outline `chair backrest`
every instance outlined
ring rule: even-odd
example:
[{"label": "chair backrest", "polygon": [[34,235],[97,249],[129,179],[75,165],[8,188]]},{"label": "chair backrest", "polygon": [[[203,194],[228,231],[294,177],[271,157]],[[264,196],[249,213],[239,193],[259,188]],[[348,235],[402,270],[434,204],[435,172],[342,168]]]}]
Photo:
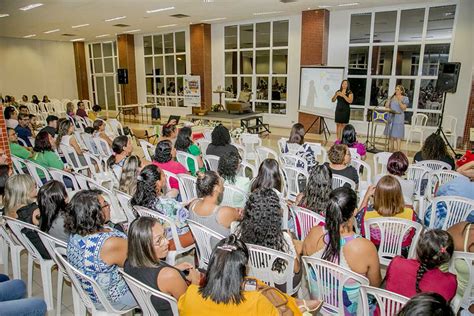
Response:
[{"label": "chair backrest", "polygon": [[122,124],[116,119],[110,119],[106,121],[111,127],[113,131],[116,136],[125,135]]},{"label": "chair backrest", "polygon": [[306,142],[306,144],[310,146],[313,151],[313,152],[315,159],[321,163],[327,162],[327,151],[323,146],[321,143],[316,143]]},{"label": "chair backrest", "polygon": [[[171,190],[171,186],[170,181],[171,179],[175,179],[178,183],[180,190],[183,185],[181,184],[179,179],[177,175],[169,171],[162,169],[162,170],[164,173],[166,178],[165,185],[165,193]],[[184,198],[182,195],[182,199]]]},{"label": "chair backrest", "polygon": [[145,140],[140,139],[139,142],[141,147],[144,154],[145,159],[149,161],[152,161],[152,157],[149,150],[152,149],[154,155],[154,153],[156,146],[152,144]]},{"label": "chair backrest", "polygon": [[170,304],[171,309],[173,315],[179,315],[178,310],[177,300],[173,297],[169,295],[155,289],[139,281],[123,271],[121,268],[119,271],[124,279],[136,300],[142,311],[142,316],[148,316],[157,315],[157,312],[152,303],[151,298],[156,297],[166,301]]},{"label": "chair backrest", "polygon": [[[99,173],[103,173],[104,171],[104,167],[101,163],[105,160],[101,159],[96,156],[92,154],[87,152],[83,152],[83,155],[86,161],[88,167],[92,175],[96,175]],[[111,181],[116,181],[115,176],[114,179],[108,179]]]},{"label": "chair backrest", "polygon": [[183,165],[186,169],[186,170],[191,171],[191,170],[188,164],[188,160],[191,159],[191,160],[194,165],[194,170],[198,172],[199,168],[198,162],[196,156],[186,152],[177,150],[176,153],[176,160]]},{"label": "chair backrest", "polygon": [[373,158],[374,166],[374,176],[381,174],[382,175],[387,174],[387,165],[389,157],[393,154],[390,152],[382,152],[374,154]]},{"label": "chair backrest", "polygon": [[208,129],[204,130],[203,134],[205,139],[209,141],[212,141],[212,130]]},{"label": "chair backrest", "polygon": [[360,159],[354,158],[352,156],[350,164],[355,168],[358,173],[360,183],[362,181],[366,181],[368,185],[372,184],[372,169],[370,165],[364,161]]},{"label": "chair backrest", "polygon": [[452,226],[462,221],[466,221],[468,216],[474,211],[474,200],[462,197],[456,196],[441,196],[433,199],[428,207],[432,206],[431,207],[431,214],[429,228],[434,228],[438,220],[438,213],[436,210],[438,203],[444,203],[446,208],[446,212],[443,225],[441,229],[446,230]]},{"label": "chair backrest", "polygon": [[278,154],[273,149],[263,146],[256,146],[255,149],[257,156],[257,160],[259,165],[264,160],[268,158],[272,158],[278,161]]},{"label": "chair backrest", "polygon": [[448,133],[453,133],[456,131],[457,119],[455,116],[449,115],[447,115],[443,117],[443,122],[442,126],[443,130],[444,131]]},{"label": "chair backrest", "polygon": [[202,154],[205,155],[207,151],[207,148],[211,142],[212,141],[205,138],[201,138],[197,140],[196,143],[200,148]]},{"label": "chair backrest", "polygon": [[[242,190],[235,186],[229,184],[225,184],[224,187],[223,197],[222,201],[220,205],[225,206],[237,207],[241,207],[243,205],[238,205],[241,201],[246,201],[247,196],[246,192]],[[238,203],[235,201],[239,201]]]},{"label": "chair backrest", "polygon": [[21,146],[26,147],[28,147],[27,143],[22,139],[23,138],[18,137],[18,142]]},{"label": "chair backrest", "polygon": [[407,168],[406,176],[407,180],[411,180],[414,181],[415,185],[415,193],[419,198],[421,195],[422,184],[423,180],[427,180],[431,171],[428,167],[420,166],[415,164],[413,165],[409,165],[408,170]]},{"label": "chair backrest", "polygon": [[425,127],[428,121],[428,116],[424,114],[420,113],[418,113],[412,116],[411,126],[414,127]]},{"label": "chair backrest", "polygon": [[298,155],[288,153],[284,153],[280,155],[280,161],[282,165],[282,167],[285,166],[297,167],[301,169],[308,170],[307,164],[307,160],[302,157]]},{"label": "chair backrest", "polygon": [[247,159],[247,152],[246,147],[238,143],[232,143],[233,146],[237,149],[242,160],[242,161],[246,161]]},{"label": "chair backrest", "polygon": [[405,238],[414,230],[414,234],[412,240],[408,253],[408,258],[415,258],[415,249],[419,238],[423,229],[422,225],[416,222],[409,220],[397,218],[383,217],[381,218],[373,218],[365,220],[365,236],[370,240],[372,236],[371,233],[376,231],[380,233],[380,244],[378,250],[378,252],[380,263],[387,266],[394,257],[402,254],[402,245]]},{"label": "chair backrest", "polygon": [[454,251],[453,255],[450,262],[449,272],[456,274],[463,273],[457,270],[457,269],[462,267],[463,264],[469,270],[467,282],[465,286],[464,292],[462,296],[456,295],[451,302],[451,307],[456,315],[460,307],[469,308],[473,286],[474,286],[474,253],[466,252]]},{"label": "chair backrest", "polygon": [[442,161],[434,160],[422,160],[424,161],[420,161],[415,164],[416,165],[424,166],[432,170],[432,171],[436,171],[444,169],[448,170],[452,170],[451,166],[449,164]]},{"label": "chair backrest", "polygon": [[34,162],[28,160],[24,160],[24,162],[27,168],[29,173],[33,178],[37,184],[38,188],[42,186],[43,184],[42,180],[38,174],[38,170],[42,171],[45,177],[46,181],[48,181],[52,179],[51,175],[50,175],[48,169]]},{"label": "chair backrest", "polygon": [[386,290],[366,285],[361,285],[360,288],[362,303],[363,315],[370,315],[370,312],[368,299],[368,295],[371,295],[376,301],[379,308],[379,316],[392,316],[396,315],[404,305],[408,302],[409,298]]},{"label": "chair backrest", "polygon": [[365,277],[331,262],[317,258],[304,256],[301,260],[304,262],[308,283],[315,286],[310,286],[310,292],[314,289],[316,289],[316,293],[310,293],[312,298],[316,298],[320,300],[324,301],[323,311],[327,314],[333,314],[344,315],[344,290],[347,285],[354,287],[354,283],[360,285],[369,285],[369,280]]},{"label": "chair backrest", "polygon": [[464,177],[465,176],[455,171],[442,169],[442,170],[435,171],[430,173],[429,179],[428,183],[430,188],[430,193],[434,195],[439,187],[451,181],[460,176]]},{"label": "chair backrest", "polygon": [[180,184],[179,190],[180,188],[181,197],[183,201],[189,201],[193,199],[193,198],[197,198],[197,193],[196,186],[197,178],[193,176],[186,174],[178,174],[177,176],[179,180]]},{"label": "chair backrest", "polygon": [[244,146],[246,151],[246,156],[241,158],[249,160],[253,160],[257,159],[257,156],[255,151],[255,147],[257,146],[261,146],[262,142],[258,135],[256,134],[242,133],[240,137],[240,144]]},{"label": "chair backrest", "polygon": [[130,203],[131,197],[131,196],[125,193],[118,190],[114,190],[114,192],[118,201],[120,205],[124,211],[127,218],[127,222],[130,223],[136,218],[135,213],[134,215],[133,209]]},{"label": "chair backrest", "polygon": [[83,165],[80,159],[79,160],[79,156],[73,147],[68,145],[60,144],[60,149],[64,156],[68,164],[72,167],[74,171],[78,172],[82,170],[88,169],[88,165]]},{"label": "chair backrest", "polygon": [[332,177],[332,188],[335,189],[344,186],[346,183],[350,185],[351,189],[355,190],[356,189],[356,185],[354,181],[344,176],[333,174]]},{"label": "chair backrest", "polygon": [[288,139],[286,138],[280,138],[277,143],[278,146],[281,153],[286,153],[296,155],[299,151],[301,147],[302,146],[296,143],[288,143]]},{"label": "chair backrest", "polygon": [[93,155],[99,156],[100,154],[97,145],[96,145],[92,135],[87,133],[81,133],[81,137],[84,144],[90,153],[95,154]]},{"label": "chair backrest", "polygon": [[67,247],[67,243],[52,236],[44,232],[37,228],[35,230],[38,234],[38,235],[46,249],[51,258],[56,264],[58,267],[60,273],[66,274],[66,272],[60,261],[57,258],[55,253],[55,249],[57,248],[61,248],[66,249]]},{"label": "chair backrest", "polygon": [[97,189],[102,191],[102,194],[104,198],[110,205],[110,220],[114,223],[119,223],[124,222],[128,219],[117,198],[116,194],[110,190],[101,185],[99,185],[93,182],[92,182],[88,184],[90,185],[92,189]]},{"label": "chair backrest", "polygon": [[84,132],[86,127],[88,127],[88,125],[86,121],[83,117],[76,115],[75,119],[76,127],[80,130],[77,132]]},{"label": "chair backrest", "polygon": [[15,173],[16,174],[24,174],[23,167],[25,164],[25,163],[24,159],[11,155],[11,158],[13,170]]},{"label": "chair backrest", "polygon": [[73,188],[71,189],[74,193],[82,189],[81,188],[78,183],[75,177],[72,173],[57,169],[52,168],[48,168],[50,174],[53,179],[62,183],[65,185],[65,181],[64,178],[68,178],[72,184]]},{"label": "chair backrest", "polygon": [[113,153],[113,152],[108,143],[103,139],[99,137],[94,137],[93,139],[100,154],[102,156],[105,158],[106,158],[110,157]]},{"label": "chair backrest", "polygon": [[92,111],[92,104],[90,100],[82,100],[83,104],[84,103],[86,111]]},{"label": "chair backrest", "polygon": [[73,173],[76,179],[79,186],[82,190],[85,190],[93,188],[93,185],[100,185],[98,182],[82,174],[73,172],[75,173]]},{"label": "chair backrest", "polygon": [[41,255],[37,249],[32,243],[29,238],[25,234],[27,230],[31,230],[35,231],[37,227],[33,225],[27,223],[10,217],[4,216],[7,225],[10,229],[13,234],[20,243],[28,252],[34,259],[39,260],[44,260]]},{"label": "chair backrest", "polygon": [[351,155],[351,159],[356,159],[361,160],[361,156],[360,155],[357,151],[357,148],[349,148],[349,150]]},{"label": "chair backrest", "polygon": [[206,165],[206,169],[209,170],[216,171],[217,173],[220,157],[215,155],[204,155],[203,158]]},{"label": "chair backrest", "polygon": [[290,210],[299,225],[296,226],[300,228],[300,232],[298,235],[298,240],[304,240],[309,233],[311,229],[315,226],[319,225],[321,223],[325,224],[325,217],[322,216],[312,211],[305,208],[294,205],[290,206]]},{"label": "chair backrest", "polygon": [[199,269],[207,269],[210,257],[212,253],[213,247],[217,242],[221,240],[225,237],[201,224],[194,221],[188,219],[188,224],[194,237],[196,243],[197,251],[199,262]]},{"label": "chair backrest", "polygon": [[285,267],[283,272],[286,276],[286,291],[288,294],[292,294],[296,292],[297,288],[293,287],[294,265],[295,257],[286,253],[261,246],[252,244],[247,244],[249,252],[249,269],[248,275],[256,278],[271,286],[275,286],[275,277],[276,271],[272,271],[274,264],[277,259],[283,260],[285,263]]},{"label": "chair backrest", "polygon": [[308,181],[309,176],[307,171],[303,169],[295,167],[285,165],[281,168],[284,178],[284,182],[286,186],[286,198],[293,201],[295,200],[297,196],[303,189],[306,185]]},{"label": "chair backrest", "polygon": [[[255,178],[256,177],[258,173],[258,169],[252,164],[244,160],[242,160],[240,164],[240,167],[238,171],[238,175],[243,177],[247,177],[251,179]],[[250,176],[247,175],[247,169],[250,170]]]}]

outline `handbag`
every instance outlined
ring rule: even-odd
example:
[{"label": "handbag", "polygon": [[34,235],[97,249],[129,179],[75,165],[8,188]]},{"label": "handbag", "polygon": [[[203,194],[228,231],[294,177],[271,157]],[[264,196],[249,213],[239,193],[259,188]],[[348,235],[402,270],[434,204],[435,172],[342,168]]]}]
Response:
[{"label": "handbag", "polygon": [[244,287],[249,286],[253,288],[267,298],[270,303],[278,310],[279,315],[284,316],[293,316],[294,314],[288,305],[288,299],[286,295],[278,289],[259,282],[256,279],[248,278],[244,282]]}]

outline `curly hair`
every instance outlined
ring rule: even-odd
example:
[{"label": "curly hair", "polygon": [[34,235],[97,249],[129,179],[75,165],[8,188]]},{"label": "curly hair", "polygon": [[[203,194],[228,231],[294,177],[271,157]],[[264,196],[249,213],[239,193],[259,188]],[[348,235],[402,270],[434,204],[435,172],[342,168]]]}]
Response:
[{"label": "curly hair", "polygon": [[77,234],[84,236],[98,232],[102,228],[105,223],[105,218],[99,201],[99,197],[102,193],[102,191],[93,189],[95,190],[82,190],[75,194],[66,208],[65,217],[65,222],[64,226],[65,230],[71,234]]},{"label": "curly hair", "polygon": [[157,145],[155,149],[155,151],[153,159],[154,160],[160,163],[164,163],[169,161],[172,160],[172,154],[173,146],[171,141],[167,140],[161,140]]},{"label": "curly hair", "polygon": [[257,177],[253,181],[251,187],[252,192],[260,188],[269,188],[278,190],[280,193],[282,190],[282,182],[281,175],[278,162],[274,159],[270,158],[266,158],[260,165]]},{"label": "curly hair", "polygon": [[[281,229],[283,212],[282,211],[279,197],[273,189],[269,188],[264,188],[256,191],[251,194],[248,199],[245,206],[243,219],[237,229],[237,233],[243,242],[262,246],[287,253],[290,247],[285,240]],[[285,270],[286,264],[284,260],[276,260],[272,268],[275,271],[281,272]]]},{"label": "curly hair", "polygon": [[339,144],[335,144],[330,147],[330,148],[328,152],[328,158],[332,164],[343,164],[345,156],[348,150],[348,149],[347,145]]},{"label": "curly hair", "polygon": [[215,187],[220,184],[219,183],[220,176],[214,171],[207,171],[205,172],[199,172],[197,176],[196,187],[197,194],[199,198],[201,198],[212,195]]},{"label": "curly hair", "polygon": [[454,250],[454,244],[453,239],[449,233],[440,229],[433,229],[425,232],[421,237],[416,248],[417,256],[420,265],[417,271],[416,282],[416,292],[421,293],[420,283],[424,275],[427,271],[438,267],[450,261]]},{"label": "curly hair", "polygon": [[235,184],[237,174],[241,160],[240,156],[237,152],[229,151],[222,156],[219,160],[218,165],[218,172],[220,176],[232,184]]},{"label": "curly hair", "polygon": [[187,152],[189,147],[193,144],[191,137],[192,135],[192,129],[189,127],[184,127],[179,130],[175,144],[175,145],[176,150]]},{"label": "curly hair", "polygon": [[224,125],[220,124],[214,128],[211,134],[211,143],[216,146],[224,146],[231,143],[231,139],[229,131]]},{"label": "curly hair", "polygon": [[441,136],[434,133],[427,137],[424,143],[421,151],[421,155],[424,160],[441,160],[447,158],[445,157],[450,157],[446,144]]},{"label": "curly hair", "polygon": [[323,216],[325,216],[329,200],[329,196],[332,191],[332,172],[330,168],[325,164],[315,166],[312,170],[311,170],[307,184],[300,204],[306,208],[311,210]]},{"label": "curly hair", "polygon": [[156,189],[156,182],[161,180],[162,173],[160,168],[152,164],[151,164],[144,167],[141,171],[137,179],[137,184],[135,192],[133,196],[130,201],[132,206],[136,205],[150,208],[158,196]]}]

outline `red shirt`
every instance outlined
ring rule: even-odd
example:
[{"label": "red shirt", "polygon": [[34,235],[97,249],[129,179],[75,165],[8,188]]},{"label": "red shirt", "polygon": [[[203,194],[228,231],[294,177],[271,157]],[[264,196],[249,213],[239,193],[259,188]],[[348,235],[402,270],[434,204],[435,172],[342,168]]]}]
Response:
[{"label": "red shirt", "polygon": [[[171,160],[169,161],[164,163],[160,163],[156,161],[151,162],[161,169],[168,171],[175,174],[188,173],[187,169],[181,164],[178,162]],[[170,186],[171,188],[179,190],[179,185],[176,179],[172,178],[170,180]]]},{"label": "red shirt", "polygon": [[[419,265],[420,265],[418,261],[414,259],[406,259],[397,255],[390,263],[387,269],[386,278],[386,290],[388,290],[410,298],[416,295],[416,277]],[[443,272],[438,268],[426,271],[419,284],[421,292],[435,292],[441,295],[449,302],[455,296],[457,288],[457,280],[454,274],[447,272]]]}]

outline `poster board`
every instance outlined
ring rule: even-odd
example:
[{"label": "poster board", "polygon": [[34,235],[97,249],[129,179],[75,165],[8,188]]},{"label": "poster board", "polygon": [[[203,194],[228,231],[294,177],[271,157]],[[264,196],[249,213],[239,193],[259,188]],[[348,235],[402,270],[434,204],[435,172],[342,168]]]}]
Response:
[{"label": "poster board", "polygon": [[336,91],[340,88],[340,85],[344,77],[344,67],[301,67],[300,76],[300,87],[299,108],[299,112],[315,115],[334,120],[336,103],[331,101],[331,99]]},{"label": "poster board", "polygon": [[201,105],[201,101],[200,76],[196,76],[186,75],[188,76],[184,76],[184,89],[183,87],[184,93],[184,106],[191,107],[200,107]]}]

